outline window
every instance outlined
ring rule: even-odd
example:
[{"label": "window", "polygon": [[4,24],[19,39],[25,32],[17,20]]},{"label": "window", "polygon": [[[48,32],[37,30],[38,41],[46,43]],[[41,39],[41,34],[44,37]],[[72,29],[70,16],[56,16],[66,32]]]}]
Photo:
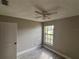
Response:
[{"label": "window", "polygon": [[54,29],[54,25],[49,25],[51,26],[44,26],[44,43],[46,44],[53,45],[53,39]]}]

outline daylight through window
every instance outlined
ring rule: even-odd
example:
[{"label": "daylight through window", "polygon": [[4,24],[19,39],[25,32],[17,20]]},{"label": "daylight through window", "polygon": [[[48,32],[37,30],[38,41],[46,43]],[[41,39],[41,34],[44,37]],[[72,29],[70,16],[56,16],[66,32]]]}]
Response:
[{"label": "daylight through window", "polygon": [[45,44],[53,45],[53,39],[54,29],[54,25],[49,25],[51,26],[44,26],[44,40]]}]

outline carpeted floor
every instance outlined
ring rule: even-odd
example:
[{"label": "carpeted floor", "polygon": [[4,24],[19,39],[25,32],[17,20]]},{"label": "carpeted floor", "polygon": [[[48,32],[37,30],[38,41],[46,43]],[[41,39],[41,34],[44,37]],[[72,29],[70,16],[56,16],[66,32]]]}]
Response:
[{"label": "carpeted floor", "polygon": [[66,59],[61,57],[58,55],[56,55],[56,54],[51,52],[44,48],[39,48],[39,49],[32,51],[28,53],[26,53],[18,57],[18,59]]}]

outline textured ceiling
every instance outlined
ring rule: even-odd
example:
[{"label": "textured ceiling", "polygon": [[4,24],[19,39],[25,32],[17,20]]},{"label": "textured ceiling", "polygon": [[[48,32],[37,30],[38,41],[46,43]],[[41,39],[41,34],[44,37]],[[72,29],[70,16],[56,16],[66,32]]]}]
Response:
[{"label": "textured ceiling", "polygon": [[[4,15],[11,16],[19,18],[22,18],[30,20],[42,22],[45,21],[50,21],[51,20],[63,18],[72,16],[79,15],[79,0],[7,0],[9,1],[9,5],[7,6],[2,5],[0,1],[0,15]],[[33,11],[37,10],[34,6],[34,4],[37,4],[41,6],[46,9],[50,9],[56,6],[59,6],[60,8],[60,9],[56,11],[59,13],[51,15],[50,18],[52,19],[48,19],[44,20],[40,18],[36,18],[34,17],[39,16]]]}]

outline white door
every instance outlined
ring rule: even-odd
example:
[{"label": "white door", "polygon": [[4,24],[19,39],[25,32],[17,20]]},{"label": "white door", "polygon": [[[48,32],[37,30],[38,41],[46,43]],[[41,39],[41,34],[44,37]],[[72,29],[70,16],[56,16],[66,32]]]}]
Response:
[{"label": "white door", "polygon": [[17,24],[15,23],[10,23],[4,22],[0,22],[0,59],[16,59],[16,48],[17,34]]}]

